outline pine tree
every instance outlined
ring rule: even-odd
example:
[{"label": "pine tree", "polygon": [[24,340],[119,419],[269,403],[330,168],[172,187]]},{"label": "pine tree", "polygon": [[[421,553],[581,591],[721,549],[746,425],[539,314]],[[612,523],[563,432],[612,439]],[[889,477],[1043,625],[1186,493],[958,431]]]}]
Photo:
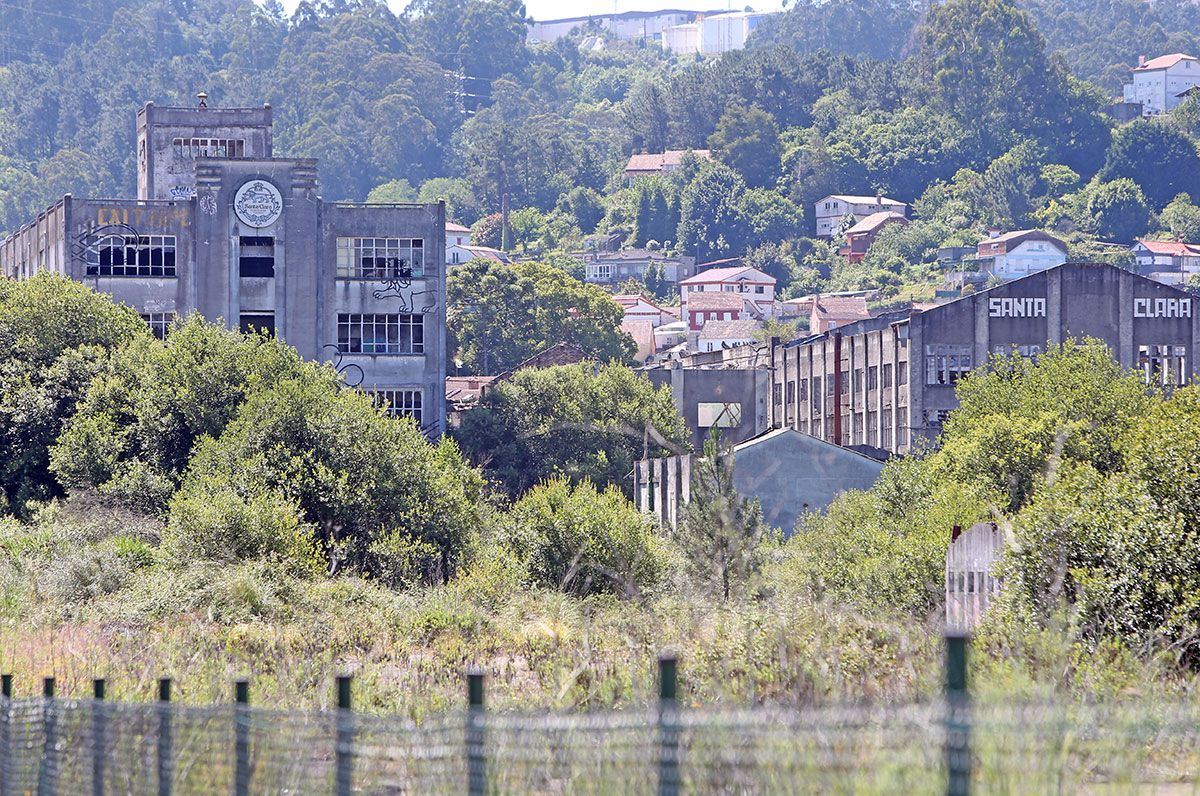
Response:
[{"label": "pine tree", "polygon": [[724,600],[749,589],[763,562],[763,546],[771,532],[763,521],[758,499],[747,499],[738,494],[734,482],[734,458],[732,448],[720,440],[718,430],[715,426],[704,447],[704,457],[698,460],[692,479],[691,497],[677,535],[677,540],[689,563],[689,570],[698,583],[719,592]]},{"label": "pine tree", "polygon": [[643,247],[652,236],[652,230],[651,226],[652,218],[651,199],[650,192],[645,185],[638,187],[637,207],[635,219],[634,242],[634,247]]}]

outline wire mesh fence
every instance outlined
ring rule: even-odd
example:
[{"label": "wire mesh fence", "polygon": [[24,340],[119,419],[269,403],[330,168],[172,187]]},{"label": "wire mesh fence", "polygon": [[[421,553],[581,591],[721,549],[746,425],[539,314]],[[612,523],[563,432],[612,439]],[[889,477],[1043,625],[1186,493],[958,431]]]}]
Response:
[{"label": "wire mesh fence", "polygon": [[443,713],[418,723],[402,717],[365,715],[349,710],[347,687],[342,708],[325,711],[280,711],[239,704],[199,707],[169,703],[115,703],[101,699],[5,698],[0,706],[0,788],[4,794],[484,794],[608,794],[1117,793],[1200,793],[1200,703],[1174,702],[972,704],[951,689],[946,698],[919,704],[791,708],[687,708],[665,687],[663,701],[648,709],[566,714],[485,712],[481,680],[466,709]]}]

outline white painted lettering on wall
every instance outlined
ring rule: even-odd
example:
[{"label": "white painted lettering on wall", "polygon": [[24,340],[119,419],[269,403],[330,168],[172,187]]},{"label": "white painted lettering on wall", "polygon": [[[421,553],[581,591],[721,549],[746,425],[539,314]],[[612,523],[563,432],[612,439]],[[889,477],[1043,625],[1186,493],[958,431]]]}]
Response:
[{"label": "white painted lettering on wall", "polygon": [[989,298],[989,316],[995,318],[1025,318],[1046,317],[1046,298],[1016,297],[1014,298]]},{"label": "white painted lettering on wall", "polygon": [[1188,298],[1134,298],[1134,318],[1192,318],[1192,300]]}]

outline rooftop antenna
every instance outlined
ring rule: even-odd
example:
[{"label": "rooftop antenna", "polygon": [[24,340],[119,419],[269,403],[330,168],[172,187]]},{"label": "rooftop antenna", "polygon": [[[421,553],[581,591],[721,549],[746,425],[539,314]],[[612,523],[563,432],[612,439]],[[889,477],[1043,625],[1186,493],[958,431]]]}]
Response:
[{"label": "rooftop antenna", "polygon": [[200,92],[197,94],[198,104],[198,108],[208,108],[207,102],[208,96],[206,92]]}]

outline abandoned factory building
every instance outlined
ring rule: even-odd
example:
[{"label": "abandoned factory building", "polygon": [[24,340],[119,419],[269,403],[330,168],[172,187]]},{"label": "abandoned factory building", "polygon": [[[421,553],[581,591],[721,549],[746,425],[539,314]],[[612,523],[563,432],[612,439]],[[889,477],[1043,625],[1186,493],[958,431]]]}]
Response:
[{"label": "abandoned factory building", "polygon": [[371,393],[394,414],[413,416],[430,436],[444,432],[445,293],[444,252],[445,216],[444,205],[372,205],[326,202],[319,195],[317,161],[273,157],[271,106],[256,108],[209,108],[203,94],[197,107],[159,107],[149,103],[137,112],[137,198],[120,200],[65,197],[0,244],[0,275],[20,280],[48,270],[79,281],[136,309],[157,334],[165,334],[173,319],[194,312],[242,330],[259,329],[279,336],[308,359],[332,362],[348,383]]},{"label": "abandoned factory building", "polygon": [[899,454],[908,452],[919,438],[935,441],[949,412],[957,407],[954,384],[973,369],[986,364],[989,355],[1014,353],[1035,358],[1048,345],[1088,337],[1104,340],[1121,366],[1140,370],[1147,381],[1169,389],[1192,382],[1200,352],[1200,320],[1193,295],[1106,264],[1064,264],[925,311],[909,310],[885,314],[772,348],[771,427],[791,428],[831,442]]}]

